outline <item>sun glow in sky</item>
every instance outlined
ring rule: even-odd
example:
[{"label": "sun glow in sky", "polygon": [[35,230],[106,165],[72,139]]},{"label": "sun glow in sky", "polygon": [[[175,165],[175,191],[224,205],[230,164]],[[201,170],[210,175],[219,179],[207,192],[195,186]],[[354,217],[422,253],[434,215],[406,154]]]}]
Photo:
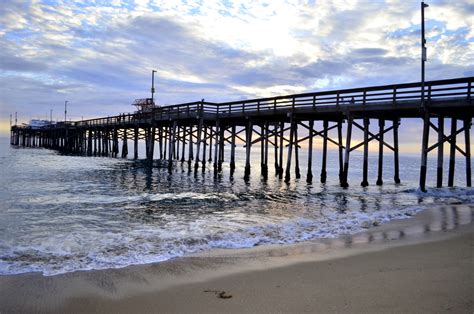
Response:
[{"label": "sun glow in sky", "polygon": [[[62,117],[64,100],[69,100],[69,116],[74,119],[113,115],[134,110],[130,105],[135,98],[149,97],[151,70],[156,69],[157,101],[163,105],[204,99],[216,102],[283,94],[418,81],[420,68],[420,5],[419,1],[369,0],[257,1],[179,1],[141,0],[129,1],[7,0],[3,0],[0,10],[0,124],[4,133],[8,130],[9,115],[18,112],[20,123],[35,118],[47,118],[52,108],[54,118]],[[428,53],[427,80],[474,76],[474,3],[470,0],[447,1],[432,0],[425,13]]]}]

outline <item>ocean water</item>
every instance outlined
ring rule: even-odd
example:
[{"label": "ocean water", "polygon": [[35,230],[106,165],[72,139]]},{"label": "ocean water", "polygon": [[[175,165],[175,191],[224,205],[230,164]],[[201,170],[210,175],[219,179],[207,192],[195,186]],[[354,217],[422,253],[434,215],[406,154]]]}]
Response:
[{"label": "ocean water", "polygon": [[[465,173],[463,160],[459,158],[456,168],[456,188],[429,189],[427,194],[418,191],[419,156],[400,156],[401,185],[393,184],[393,159],[387,154],[384,160],[384,186],[375,186],[377,159],[374,153],[370,156],[369,188],[360,187],[362,162],[360,153],[352,153],[348,189],[339,188],[336,151],[329,152],[327,185],[319,184],[320,160],[320,147],[314,150],[314,183],[309,185],[305,182],[306,168],[305,150],[300,151],[301,178],[286,184],[274,176],[273,165],[270,161],[268,181],[264,181],[260,176],[258,147],[254,148],[251,181],[243,181],[243,151],[238,151],[237,170],[233,178],[229,178],[228,164],[224,163],[224,172],[215,179],[210,162],[206,173],[188,174],[187,164],[176,163],[172,176],[157,162],[152,169],[140,161],[98,157],[64,156],[52,150],[10,147],[8,138],[0,138],[0,274],[12,274],[29,272],[41,272],[46,275],[82,270],[125,267],[129,265],[156,262],[216,248],[236,249],[271,244],[288,244],[318,238],[332,238],[361,231],[365,228],[395,219],[408,219],[418,212],[435,204],[474,204],[474,189],[465,187]],[[428,184],[434,186],[436,164],[434,159],[429,159]]]}]

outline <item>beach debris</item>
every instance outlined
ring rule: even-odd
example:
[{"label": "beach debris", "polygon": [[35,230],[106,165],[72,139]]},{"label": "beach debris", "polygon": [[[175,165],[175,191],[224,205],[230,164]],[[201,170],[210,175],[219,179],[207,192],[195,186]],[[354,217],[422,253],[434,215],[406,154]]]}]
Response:
[{"label": "beach debris", "polygon": [[206,289],[208,290],[203,290],[203,292],[208,293],[210,292],[215,294],[218,298],[225,299],[229,299],[233,297],[231,294],[227,294],[225,291],[221,290],[212,290]]}]

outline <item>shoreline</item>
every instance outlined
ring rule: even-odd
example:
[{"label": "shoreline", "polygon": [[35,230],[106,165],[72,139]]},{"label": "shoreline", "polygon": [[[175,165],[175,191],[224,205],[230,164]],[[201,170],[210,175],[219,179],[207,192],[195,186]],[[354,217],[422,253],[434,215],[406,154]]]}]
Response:
[{"label": "shoreline", "polygon": [[[473,264],[472,252],[474,247],[474,225],[472,221],[473,207],[468,205],[447,205],[426,210],[408,219],[395,220],[354,235],[333,239],[323,239],[288,245],[273,245],[237,250],[219,249],[159,263],[131,266],[119,269],[81,271],[52,276],[44,276],[38,273],[0,276],[0,312],[158,312],[199,312],[266,311],[273,312],[278,311],[277,303],[283,312],[292,310],[301,311],[315,309],[319,299],[305,301],[313,289],[321,290],[318,281],[306,283],[286,291],[289,295],[281,295],[283,284],[269,285],[275,280],[284,280],[289,287],[314,276],[325,277],[323,286],[346,282],[339,273],[358,272],[370,282],[378,276],[388,276],[387,281],[399,280],[415,274],[420,282],[427,282],[425,289],[416,290],[422,295],[425,290],[431,291],[436,283],[432,273],[427,271],[425,275],[414,272],[413,260],[421,260],[420,264],[430,264],[432,268],[446,274],[446,280],[464,273],[465,281],[457,293],[463,301],[456,303],[455,308],[473,310],[474,304],[473,299],[462,295],[464,290],[473,291],[474,283],[472,268]],[[364,267],[371,264],[372,259],[384,261],[383,265],[392,265],[390,269],[401,269],[397,272],[375,272]],[[261,293],[261,289],[265,290],[265,305],[258,299],[253,299],[252,295]],[[336,263],[341,268],[328,278],[326,272]],[[320,309],[320,311],[348,311],[327,301],[337,307]],[[335,297],[339,291],[333,287],[327,290],[325,298],[330,298],[331,290]],[[352,301],[368,307],[363,295]],[[425,258],[438,253],[444,259],[430,261]],[[355,297],[360,292],[349,290],[345,298]],[[225,300],[218,297],[223,290],[230,298]],[[290,278],[291,273],[298,274],[296,282]],[[457,258],[449,256],[448,251],[456,252]],[[432,307],[438,301],[427,298]],[[369,295],[365,295],[374,304],[379,304]],[[464,260],[465,262],[456,266],[456,260]],[[359,286],[376,293],[359,282]],[[295,303],[300,297],[305,299]],[[404,294],[399,288],[396,292]],[[300,304],[305,307],[296,308]],[[398,255],[407,257],[401,259]]]}]

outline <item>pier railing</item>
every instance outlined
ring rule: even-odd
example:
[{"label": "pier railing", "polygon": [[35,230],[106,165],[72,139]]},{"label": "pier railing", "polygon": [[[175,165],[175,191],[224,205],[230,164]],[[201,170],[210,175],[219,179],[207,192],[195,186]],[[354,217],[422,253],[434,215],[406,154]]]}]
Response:
[{"label": "pier railing", "polygon": [[[322,106],[365,105],[378,104],[383,103],[396,105],[398,102],[409,101],[421,101],[422,95],[421,83],[402,84],[348,89],[309,93],[273,97],[230,102],[220,103],[218,109],[219,113],[240,113],[269,112],[279,110],[286,110],[290,111],[302,108],[314,108]],[[466,78],[425,82],[425,88],[424,99],[428,104],[431,101],[449,97],[465,97],[471,100],[473,92],[472,88],[474,77]]]},{"label": "pier railing", "polygon": [[[107,117],[71,122],[64,122],[48,126],[46,128],[83,127],[148,123],[152,121],[160,121],[179,118],[196,118],[205,114],[217,117],[254,114],[271,114],[275,112],[291,112],[299,110],[330,106],[345,108],[352,106],[368,106],[376,104],[382,104],[395,107],[400,103],[413,101],[421,103],[422,95],[421,82],[412,83],[388,85],[298,94],[219,103],[215,103],[200,101],[160,107],[148,112],[136,112]],[[431,102],[439,100],[457,98],[466,99],[472,102],[473,96],[474,77],[432,81],[425,82],[424,91],[424,98],[425,106],[429,106]]]}]

